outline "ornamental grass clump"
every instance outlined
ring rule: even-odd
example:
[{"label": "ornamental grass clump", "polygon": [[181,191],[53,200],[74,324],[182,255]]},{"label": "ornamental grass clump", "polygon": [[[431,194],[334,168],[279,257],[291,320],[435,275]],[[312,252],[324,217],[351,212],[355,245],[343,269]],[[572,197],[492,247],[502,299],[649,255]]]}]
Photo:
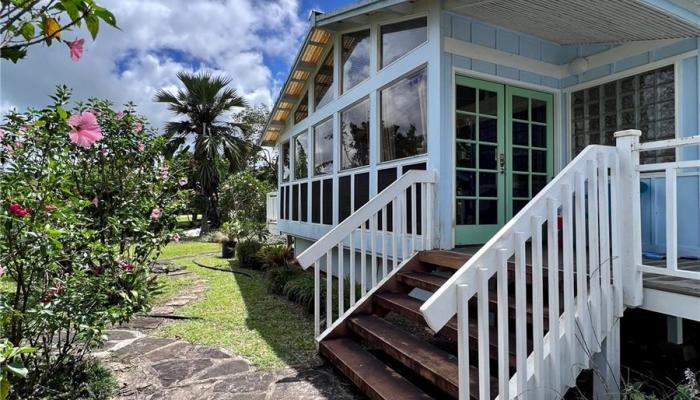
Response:
[{"label": "ornamental grass clump", "polygon": [[137,313],[148,309],[155,282],[148,269],[149,263],[171,238],[184,197],[176,171],[161,172],[166,168],[160,156],[164,143],[128,103],[123,110],[115,111],[109,102],[98,100],[76,103],[73,109],[68,108],[70,90],[59,86],[50,106],[21,113],[11,112],[2,121],[0,139],[0,268],[3,287],[11,288],[0,293],[0,337],[16,347],[28,346],[36,350],[21,354],[21,362],[28,370],[25,378],[9,374],[10,398],[41,398],[62,399],[95,398],[89,386],[75,382],[76,377],[95,375],[75,371],[86,371],[90,353],[105,340],[104,331],[114,324],[127,322]]}]

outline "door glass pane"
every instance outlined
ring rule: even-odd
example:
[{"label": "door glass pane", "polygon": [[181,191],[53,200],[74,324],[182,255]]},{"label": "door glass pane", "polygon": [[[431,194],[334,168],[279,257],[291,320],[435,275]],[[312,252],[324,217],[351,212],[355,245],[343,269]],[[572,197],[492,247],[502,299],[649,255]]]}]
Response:
[{"label": "door glass pane", "polygon": [[476,117],[474,116],[462,114],[458,114],[456,120],[456,136],[458,139],[471,140],[475,140],[475,131]]},{"label": "door glass pane", "polygon": [[525,172],[529,171],[528,153],[528,149],[518,148],[513,148],[513,170],[516,171],[525,171]]},{"label": "door glass pane", "polygon": [[497,197],[497,181],[498,173],[481,172],[479,175],[479,196],[490,197]]},{"label": "door glass pane", "polygon": [[456,192],[457,196],[474,196],[476,192],[475,188],[476,186],[476,178],[475,180],[476,173],[472,171],[457,171],[457,179]]},{"label": "door glass pane", "polygon": [[457,167],[466,168],[474,168],[476,164],[475,161],[475,150],[476,144],[472,143],[457,142],[456,149],[456,163]]},{"label": "door glass pane", "polygon": [[529,120],[528,110],[529,104],[529,100],[530,99],[518,96],[513,96],[512,101],[512,119],[526,120],[525,121]]},{"label": "door glass pane", "polygon": [[521,122],[513,122],[513,144],[527,146],[529,145],[529,140],[528,136],[529,134],[528,130],[529,124]]},{"label": "door glass pane", "polygon": [[479,117],[479,140],[482,142],[486,142],[497,143],[497,134],[498,120],[494,118],[483,117]]},{"label": "door glass pane", "polygon": [[546,123],[547,107],[547,103],[544,101],[533,99],[532,98],[531,111],[532,122],[537,122]]},{"label": "door glass pane", "polygon": [[456,201],[456,221],[457,225],[474,225],[476,222],[476,200],[458,199]]},{"label": "door glass pane", "polygon": [[512,174],[513,186],[513,194],[512,192],[513,197],[529,197],[529,185],[528,179],[529,175],[523,174]]},{"label": "door glass pane", "polygon": [[492,224],[496,224],[498,219],[498,200],[479,200],[479,224],[489,225]]},{"label": "door glass pane", "polygon": [[535,150],[531,150],[532,158],[532,172],[536,172],[547,173],[547,151]]},{"label": "door glass pane", "polygon": [[529,201],[527,200],[514,200],[512,201],[513,205],[513,215],[516,215],[524,206],[528,204]]},{"label": "door glass pane", "polygon": [[496,154],[497,152],[497,147],[483,144],[479,144],[479,168],[484,169],[488,169],[495,170],[497,166]]},{"label": "door glass pane", "polygon": [[476,112],[476,89],[470,87],[462,86],[458,85],[456,91],[456,106],[458,111],[472,112],[472,113]]},{"label": "door glass pane", "polygon": [[547,129],[546,125],[541,125],[533,124],[531,125],[532,135],[532,141],[531,146],[535,147],[547,148]]},{"label": "door glass pane", "polygon": [[546,186],[547,182],[547,177],[544,175],[533,175],[532,178],[532,194],[533,196],[537,194],[540,190]]},{"label": "door glass pane", "polygon": [[497,102],[498,98],[497,93],[485,90],[479,90],[479,106],[478,113],[496,116],[497,115],[498,107]]}]

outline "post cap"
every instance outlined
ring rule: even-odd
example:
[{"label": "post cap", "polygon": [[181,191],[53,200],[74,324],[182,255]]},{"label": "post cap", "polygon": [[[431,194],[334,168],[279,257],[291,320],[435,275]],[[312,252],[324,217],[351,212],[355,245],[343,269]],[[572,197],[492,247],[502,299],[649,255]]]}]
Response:
[{"label": "post cap", "polygon": [[628,137],[640,137],[642,133],[641,132],[640,130],[632,129],[628,130],[618,131],[613,134],[615,138]]}]

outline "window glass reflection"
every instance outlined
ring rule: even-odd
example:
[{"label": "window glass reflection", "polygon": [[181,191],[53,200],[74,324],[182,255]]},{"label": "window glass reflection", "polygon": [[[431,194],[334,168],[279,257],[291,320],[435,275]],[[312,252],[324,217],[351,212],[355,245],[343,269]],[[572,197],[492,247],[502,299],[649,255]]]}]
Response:
[{"label": "window glass reflection", "polygon": [[295,153],[294,164],[294,179],[306,178],[308,175],[308,137],[307,132],[299,135],[294,138],[294,149]]},{"label": "window glass reflection", "polygon": [[342,112],[341,113],[341,149],[340,153],[341,169],[346,169],[369,165],[369,99],[366,99]]},{"label": "window glass reflection", "polygon": [[342,91],[348,90],[367,78],[369,74],[370,40],[370,31],[369,29],[342,35],[342,64],[343,68],[342,85]]},{"label": "window glass reflection", "polygon": [[427,17],[381,26],[381,66],[382,68],[404,55],[421,44],[427,41]]},{"label": "window glass reflection", "polygon": [[332,151],[333,135],[333,120],[330,119],[314,127],[314,175],[321,175],[330,173],[332,169],[333,157]]},{"label": "window glass reflection", "polygon": [[380,137],[381,161],[387,161],[426,153],[426,91],[426,70],[424,69],[398,82],[392,86],[381,91],[381,128]]}]

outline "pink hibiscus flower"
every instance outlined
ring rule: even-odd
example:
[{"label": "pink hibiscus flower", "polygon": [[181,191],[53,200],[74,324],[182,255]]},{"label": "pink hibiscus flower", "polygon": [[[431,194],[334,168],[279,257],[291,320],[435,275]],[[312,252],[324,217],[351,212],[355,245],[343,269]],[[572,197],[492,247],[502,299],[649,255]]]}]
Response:
[{"label": "pink hibiscus flower", "polygon": [[145,149],[145,144],[143,142],[139,142],[138,144],[138,148],[139,152],[143,152]]},{"label": "pink hibiscus flower", "polygon": [[84,39],[77,39],[71,42],[66,42],[69,48],[71,60],[75,62],[79,61],[83,54],[84,48]]},{"label": "pink hibiscus flower", "polygon": [[158,208],[154,208],[151,212],[150,217],[152,220],[156,220],[160,218],[162,214],[161,210]]},{"label": "pink hibiscus flower", "polygon": [[4,267],[0,266],[0,278],[5,275],[6,271],[7,271],[6,267]]},{"label": "pink hibiscus flower", "polygon": [[134,125],[134,131],[137,132],[137,133],[142,131],[143,127],[142,123],[140,122],[136,122]]},{"label": "pink hibiscus flower", "polygon": [[179,180],[179,185],[182,186],[186,186],[188,183],[188,178],[186,177],[181,177]]},{"label": "pink hibiscus flower", "polygon": [[94,114],[86,111],[78,115],[72,115],[68,120],[68,124],[72,129],[69,135],[71,142],[81,147],[88,148],[97,141],[101,140],[103,136]]},{"label": "pink hibiscus flower", "polygon": [[162,179],[164,180],[168,180],[169,176],[169,167],[166,165],[164,165],[160,167],[160,174]]},{"label": "pink hibiscus flower", "polygon": [[180,235],[176,233],[172,237],[172,241],[177,242],[179,242],[181,239]]},{"label": "pink hibiscus flower", "polygon": [[0,140],[2,140],[5,136],[5,132],[4,130],[0,128]]},{"label": "pink hibiscus flower", "polygon": [[119,120],[123,119],[124,115],[125,114],[121,111],[120,111],[116,113],[116,119]]}]

